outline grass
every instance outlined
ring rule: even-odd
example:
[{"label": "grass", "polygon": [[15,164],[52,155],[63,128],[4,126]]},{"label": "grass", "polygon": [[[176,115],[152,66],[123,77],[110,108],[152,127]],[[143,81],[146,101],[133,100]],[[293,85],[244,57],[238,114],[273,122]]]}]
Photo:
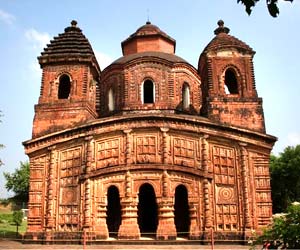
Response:
[{"label": "grass", "polygon": [[3,212],[1,213],[0,214],[0,238],[15,238],[20,237],[20,235],[25,233],[27,225],[27,221],[23,221],[21,225],[19,227],[19,235],[16,234],[16,226],[14,222],[13,221],[13,213],[11,212]]}]

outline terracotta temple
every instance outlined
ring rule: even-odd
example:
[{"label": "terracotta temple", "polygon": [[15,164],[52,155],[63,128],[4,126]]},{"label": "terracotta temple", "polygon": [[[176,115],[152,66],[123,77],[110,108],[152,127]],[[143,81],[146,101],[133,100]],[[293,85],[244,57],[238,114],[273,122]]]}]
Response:
[{"label": "terracotta temple", "polygon": [[181,238],[202,240],[209,238],[213,229],[215,239],[244,239],[254,230],[259,231],[270,222],[272,211],[269,168],[269,156],[276,138],[266,134],[262,101],[256,92],[253,62],[254,50],[245,43],[229,34],[229,30],[220,20],[212,38],[200,55],[197,69],[175,53],[176,41],[149,21],[121,43],[123,55],[104,69],[100,69],[91,44],[73,20],[64,32],[53,38],[38,58],[42,71],[40,96],[35,108],[32,138],[24,143],[26,153],[30,159],[30,184],[28,225],[26,239],[48,242],[57,239],[82,238],[85,234],[92,241],[114,238],[121,240],[139,240],[145,237],[160,240],[175,240]]}]

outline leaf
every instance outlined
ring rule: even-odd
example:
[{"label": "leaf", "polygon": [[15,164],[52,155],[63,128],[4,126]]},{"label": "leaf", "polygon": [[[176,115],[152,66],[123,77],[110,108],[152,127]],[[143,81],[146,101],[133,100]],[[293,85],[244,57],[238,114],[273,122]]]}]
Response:
[{"label": "leaf", "polygon": [[252,9],[259,0],[237,0],[237,3],[241,3],[240,2],[244,5],[245,5],[245,9],[248,15],[250,15],[252,11]]},{"label": "leaf", "polygon": [[272,17],[277,17],[279,13],[279,10],[277,4],[277,0],[267,0],[267,5],[269,12]]}]

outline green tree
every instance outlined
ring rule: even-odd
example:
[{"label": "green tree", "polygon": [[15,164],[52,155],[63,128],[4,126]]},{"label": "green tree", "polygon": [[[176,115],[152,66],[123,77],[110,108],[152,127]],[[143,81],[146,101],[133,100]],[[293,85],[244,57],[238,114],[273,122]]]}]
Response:
[{"label": "green tree", "polygon": [[[278,5],[278,0],[266,0],[267,7],[269,12],[272,17],[277,17],[279,13],[279,9],[277,3]],[[256,3],[260,1],[261,0],[237,0],[238,3],[242,3],[245,7],[247,13],[250,15],[252,11],[252,9],[256,4]],[[293,2],[293,0],[283,0],[286,1]]]},{"label": "green tree", "polygon": [[264,231],[263,235],[258,238],[258,243],[262,243],[267,241],[271,244],[270,249],[278,249],[279,246],[281,250],[282,249],[300,249],[300,202],[293,202],[288,208],[286,214],[278,214],[273,216],[273,221],[269,228]]},{"label": "green tree", "polygon": [[8,191],[12,191],[16,194],[15,195],[12,199],[19,202],[28,202],[29,188],[29,162],[20,162],[20,168],[16,169],[14,173],[10,173],[4,172],[4,176],[6,180],[6,182],[5,186]]},{"label": "green tree", "polygon": [[293,147],[290,146],[286,148],[283,153],[280,153],[278,157],[273,155],[271,157],[270,162],[271,188],[273,204],[273,213],[283,212],[287,210],[288,205],[292,202],[300,200],[300,145]]},{"label": "green tree", "polygon": [[16,236],[18,236],[19,227],[22,223],[23,217],[23,212],[20,210],[16,210],[18,211],[14,211],[13,214],[13,222],[15,223],[16,227]]}]

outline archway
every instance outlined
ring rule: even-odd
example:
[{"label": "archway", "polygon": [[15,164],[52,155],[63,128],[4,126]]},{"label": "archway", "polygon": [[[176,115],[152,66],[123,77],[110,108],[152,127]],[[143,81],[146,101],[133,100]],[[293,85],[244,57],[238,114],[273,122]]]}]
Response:
[{"label": "archway", "polygon": [[175,211],[174,210],[175,219],[175,223],[177,234],[177,236],[182,237],[188,237],[189,233],[190,221],[189,209],[188,200],[188,193],[186,188],[184,185],[180,185],[176,187],[175,192],[175,203],[174,207]]},{"label": "archway", "polygon": [[231,69],[227,69],[225,73],[225,84],[224,86],[226,95],[227,94],[238,94],[238,84],[236,76],[233,70]]},{"label": "archway", "polygon": [[158,223],[158,206],[157,206],[155,193],[153,188],[150,184],[146,183],[141,186],[139,190],[138,216],[138,222],[140,230],[142,236],[148,236],[155,237],[156,232]]},{"label": "archway", "polygon": [[111,186],[108,188],[107,195],[107,216],[106,221],[110,237],[116,237],[118,233],[119,227],[121,223],[121,209],[119,191],[117,187],[115,186]]},{"label": "archway", "polygon": [[71,89],[71,85],[69,76],[67,75],[62,75],[59,80],[58,97],[58,99],[68,99],[70,94]]},{"label": "archway", "polygon": [[143,103],[154,103],[154,83],[150,80],[146,80],[143,84]]}]

